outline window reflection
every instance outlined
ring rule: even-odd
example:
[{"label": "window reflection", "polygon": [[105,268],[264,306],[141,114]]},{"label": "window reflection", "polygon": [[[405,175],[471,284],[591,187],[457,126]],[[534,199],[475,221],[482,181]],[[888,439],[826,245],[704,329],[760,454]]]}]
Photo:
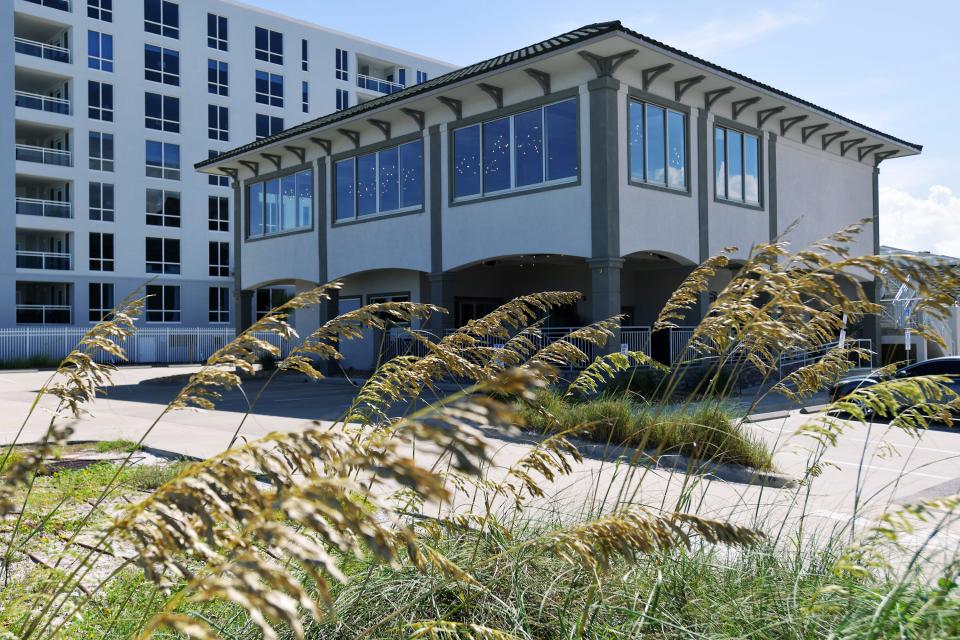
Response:
[{"label": "window reflection", "polygon": [[635,100],[630,100],[628,106],[628,141],[630,149],[630,178],[634,181],[685,191],[687,185],[686,178],[687,118],[686,114],[656,105]]},{"label": "window reflection", "polygon": [[249,185],[247,192],[247,237],[260,236],[312,226],[313,200],[313,170],[309,169],[297,173]]}]

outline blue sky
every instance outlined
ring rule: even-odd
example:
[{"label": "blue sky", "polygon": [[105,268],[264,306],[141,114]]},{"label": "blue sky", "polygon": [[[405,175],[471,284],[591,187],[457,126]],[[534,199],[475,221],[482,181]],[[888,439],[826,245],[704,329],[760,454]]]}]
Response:
[{"label": "blue sky", "polygon": [[343,2],[308,0],[245,0],[251,4],[463,66],[592,22],[618,19],[631,28],[796,95],[901,138],[925,145],[921,157],[888,161],[881,166],[881,239],[885,244],[960,256],[960,129],[958,122],[960,51],[956,30],[960,15],[960,3],[955,0],[921,0],[911,3],[882,0],[847,0],[827,2],[749,2],[704,0],[663,2],[556,0],[484,0],[481,4],[444,2],[367,0]]}]

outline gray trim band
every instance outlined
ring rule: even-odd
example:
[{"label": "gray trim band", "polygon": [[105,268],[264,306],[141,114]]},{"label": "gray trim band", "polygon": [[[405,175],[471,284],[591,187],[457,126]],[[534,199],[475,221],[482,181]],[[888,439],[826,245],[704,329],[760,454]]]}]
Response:
[{"label": "gray trim band", "polygon": [[769,217],[769,237],[771,243],[775,241],[779,234],[778,206],[777,193],[777,134],[770,132],[768,140],[768,151],[767,156],[768,178],[769,183],[767,200]]}]

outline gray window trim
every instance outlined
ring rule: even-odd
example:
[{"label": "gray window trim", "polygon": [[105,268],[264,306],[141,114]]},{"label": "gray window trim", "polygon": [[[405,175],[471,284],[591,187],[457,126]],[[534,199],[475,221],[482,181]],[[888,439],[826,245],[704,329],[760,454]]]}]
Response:
[{"label": "gray window trim", "polygon": [[371,298],[384,297],[407,297],[408,301],[412,301],[412,297],[410,289],[403,291],[382,292],[370,293],[364,295],[352,296],[347,296],[356,298],[359,297],[366,301],[366,305],[373,304],[370,302]]},{"label": "gray window trim", "polygon": [[[710,164],[714,181],[716,176],[716,169],[715,128],[719,126],[725,129],[732,129],[738,132],[756,136],[758,140],[758,192],[759,204],[754,204],[718,197],[715,183],[713,186],[713,203],[727,205],[755,211],[766,211],[765,164],[764,142],[766,138],[764,131],[736,121],[719,116],[714,116],[708,135],[711,145]],[[700,179],[707,179],[707,176],[700,176]]]},{"label": "gray window trim", "polygon": [[[457,120],[447,123],[446,147],[447,151],[447,206],[451,208],[506,198],[535,194],[557,189],[581,186],[583,173],[582,148],[582,122],[579,86],[541,96]],[[577,178],[563,181],[555,181],[535,186],[488,194],[483,194],[465,199],[456,200],[454,196],[454,134],[456,130],[473,125],[514,115],[551,104],[565,101],[571,98],[575,99],[576,125]]]},{"label": "gray window trim", "polygon": [[250,243],[303,233],[309,233],[315,230],[319,196],[316,183],[316,173],[312,179],[314,191],[311,215],[311,224],[305,227],[252,237],[249,236],[249,186],[265,182],[310,169],[316,172],[314,164],[310,161],[290,167],[269,173],[259,175],[254,179],[245,180],[242,185],[243,213],[241,222],[242,226],[243,243]]},{"label": "gray window trim", "polygon": [[[367,222],[423,213],[426,209],[426,202],[429,196],[427,185],[426,165],[428,149],[427,139],[423,131],[419,131],[374,143],[352,150],[335,154],[329,157],[330,176],[329,181],[330,205],[331,203],[330,228],[334,228]],[[423,194],[423,203],[418,207],[413,207],[381,213],[371,214],[361,217],[356,215],[351,219],[337,221],[336,165],[340,161],[378,152],[382,150],[403,145],[421,139],[423,147],[423,153],[421,159],[421,175],[424,185]]]},{"label": "gray window trim", "polygon": [[[692,197],[691,142],[693,131],[693,126],[690,107],[681,103],[628,85],[626,102],[624,130],[626,134],[627,160],[625,174],[629,185],[661,192]],[[685,146],[685,163],[684,170],[686,181],[685,188],[681,189],[634,180],[630,171],[632,164],[632,148],[630,142],[630,118],[629,107],[631,100],[655,105],[663,108],[680,112],[684,114],[686,127]],[[665,167],[669,165],[665,161]],[[698,180],[704,177],[698,176]]]}]

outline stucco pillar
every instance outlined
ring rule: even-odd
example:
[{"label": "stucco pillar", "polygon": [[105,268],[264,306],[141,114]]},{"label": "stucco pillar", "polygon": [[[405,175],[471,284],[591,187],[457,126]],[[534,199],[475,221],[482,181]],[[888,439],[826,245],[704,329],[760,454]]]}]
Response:
[{"label": "stucco pillar", "polygon": [[[620,166],[619,149],[621,134],[619,111],[619,96],[620,82],[611,76],[605,75],[588,82],[590,114],[589,120],[590,138],[589,152],[591,195],[591,240],[592,254],[588,262],[591,272],[590,308],[592,322],[607,319],[621,313],[621,272],[624,261],[620,254],[619,190],[620,186]],[[618,351],[620,347],[619,330],[601,352],[606,353]]]},{"label": "stucco pillar", "polygon": [[249,327],[253,324],[253,299],[254,291],[240,290],[235,292],[236,310],[235,316],[237,323],[236,328],[238,334]]},{"label": "stucco pillar", "polygon": [[441,339],[447,330],[455,327],[455,305],[453,287],[453,275],[449,273],[433,273],[428,276],[429,286],[429,293],[427,299],[429,303],[446,309],[448,313],[433,313],[424,327],[437,337]]},{"label": "stucco pillar", "polygon": [[[621,274],[624,262],[623,258],[601,258],[588,260],[588,264],[591,270],[591,291],[590,295],[591,315],[591,322],[597,322],[621,314]],[[620,347],[619,330],[617,335],[607,343],[606,353],[618,351]]]}]

